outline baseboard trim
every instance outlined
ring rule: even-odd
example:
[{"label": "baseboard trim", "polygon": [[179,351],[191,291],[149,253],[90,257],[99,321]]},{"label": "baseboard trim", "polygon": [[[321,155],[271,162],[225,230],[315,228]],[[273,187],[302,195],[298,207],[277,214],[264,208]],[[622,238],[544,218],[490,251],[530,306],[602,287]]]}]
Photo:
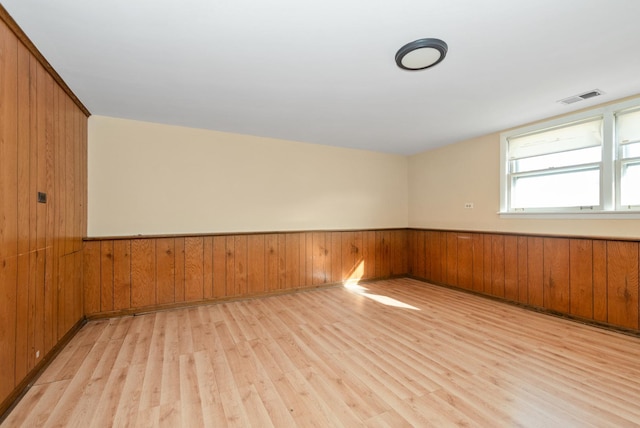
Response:
[{"label": "baseboard trim", "polygon": [[0,425],[4,421],[22,398],[35,383],[50,364],[61,351],[87,322],[87,318],[82,318],[74,325],[27,375],[14,389],[10,395],[0,404]]},{"label": "baseboard trim", "polygon": [[595,320],[583,318],[573,315],[551,310],[541,307],[530,305],[496,296],[487,294],[474,290],[467,289],[446,284],[427,280],[407,273],[406,277],[412,279],[425,283],[465,293],[522,308],[523,309],[583,324],[623,334],[640,338],[640,331],[610,324]]},{"label": "baseboard trim", "polygon": [[[88,322],[89,321],[127,316],[136,316],[163,311],[195,307],[221,303],[240,301],[275,296],[307,292],[322,289],[336,287],[345,285],[343,281],[331,283],[278,290],[266,292],[245,295],[206,299],[195,301],[170,303],[137,308],[97,313],[86,316]],[[406,275],[394,275],[388,277],[370,278],[362,282],[371,282],[406,277]]]}]

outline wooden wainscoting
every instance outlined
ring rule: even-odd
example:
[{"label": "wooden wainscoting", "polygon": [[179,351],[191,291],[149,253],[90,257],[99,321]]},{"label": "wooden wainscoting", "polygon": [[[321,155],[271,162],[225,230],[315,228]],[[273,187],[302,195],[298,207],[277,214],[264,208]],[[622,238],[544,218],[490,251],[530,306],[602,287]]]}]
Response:
[{"label": "wooden wainscoting", "polygon": [[338,283],[352,277],[362,279],[384,278],[407,275],[407,231],[403,229],[392,230],[295,232],[111,239],[91,239],[84,242],[84,305],[85,315],[92,317],[136,312],[191,303],[262,295]]},{"label": "wooden wainscoting", "polygon": [[427,230],[408,230],[409,250],[408,273],[413,277],[431,282],[465,289],[557,313],[635,331],[639,331],[639,245],[638,241],[605,239],[550,237],[523,235]]}]

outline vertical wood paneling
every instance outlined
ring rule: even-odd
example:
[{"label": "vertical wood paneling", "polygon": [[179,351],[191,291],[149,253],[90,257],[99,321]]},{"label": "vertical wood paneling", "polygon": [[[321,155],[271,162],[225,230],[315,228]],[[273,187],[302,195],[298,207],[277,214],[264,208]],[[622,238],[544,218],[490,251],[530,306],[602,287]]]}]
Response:
[{"label": "vertical wood paneling", "polygon": [[175,264],[175,242],[174,238],[160,238],[155,240],[156,250],[156,276],[157,298],[158,304],[174,303],[175,299],[176,285],[175,277],[176,273]]},{"label": "vertical wood paneling", "polygon": [[504,237],[504,297],[509,300],[514,301],[518,301],[519,296],[518,283],[518,237],[509,235]]},{"label": "vertical wood paneling", "polygon": [[472,287],[474,291],[482,292],[484,289],[484,235],[482,234],[476,233],[472,235],[473,261],[473,287]]},{"label": "vertical wood paneling", "polygon": [[[30,342],[29,317],[30,259],[31,239],[35,237],[35,222],[31,223],[30,212],[32,195],[30,178],[31,172],[30,164],[31,160],[30,115],[30,79],[18,78],[17,83],[17,208],[17,268],[16,283],[12,284],[15,289],[15,376],[16,382],[25,377],[30,369],[29,364],[30,355],[29,346]],[[30,57],[28,51],[22,45],[18,45],[17,54],[17,76],[29,75],[30,69]],[[0,181],[4,178],[0,171]],[[0,160],[0,168],[2,168],[2,160]],[[3,288],[0,284],[0,293]]]},{"label": "vertical wood paneling", "polygon": [[30,255],[28,252],[17,257],[16,300],[15,343],[15,376],[16,380],[24,378],[32,367],[30,363],[33,361],[30,349],[33,340],[30,333],[29,327],[30,323],[29,314],[29,301],[28,297],[30,276]]},{"label": "vertical wood paneling", "polygon": [[[58,339],[63,338],[65,331],[65,302],[68,294],[68,287],[63,287],[68,277],[66,272],[67,268],[66,263],[66,256],[62,256],[58,258],[59,264],[57,282],[57,289],[58,293],[57,302],[56,320],[57,334]],[[111,309],[113,306],[113,296],[111,292]],[[111,279],[110,289],[113,290],[112,277]],[[111,269],[112,271],[112,260],[110,260]]]},{"label": "vertical wood paneling", "polygon": [[491,264],[492,268],[491,279],[491,294],[498,297],[505,297],[505,237],[502,235],[492,235],[491,246],[492,256]]},{"label": "vertical wood paneling", "polygon": [[392,230],[390,233],[390,247],[391,259],[390,274],[394,276],[407,274],[408,268],[408,244],[406,231],[398,230]]},{"label": "vertical wood paneling", "polygon": [[544,238],[543,249],[544,266],[543,287],[543,295],[544,307],[551,310],[563,313],[569,313],[570,304],[569,299],[569,240],[556,238]]},{"label": "vertical wood paneling", "polygon": [[234,289],[237,296],[247,295],[248,290],[247,279],[248,271],[247,273],[248,255],[248,241],[246,235],[240,235],[234,237],[235,256],[234,261],[234,272],[235,270],[234,279]]},{"label": "vertical wood paneling", "polygon": [[250,235],[248,238],[248,261],[249,259],[247,283],[249,294],[260,293],[265,292],[265,235],[259,234],[261,235]]},{"label": "vertical wood paneling", "polygon": [[607,275],[607,248],[606,241],[595,240],[593,243],[593,319],[597,321],[607,322],[608,316]]},{"label": "vertical wood paneling", "polygon": [[312,233],[305,233],[305,241],[304,243],[305,247],[304,251],[305,257],[305,286],[311,286],[313,283],[313,238]]},{"label": "vertical wood paneling", "polygon": [[174,296],[175,302],[181,302],[185,301],[185,237],[177,237],[174,242],[175,246],[175,276],[174,274],[175,287]]},{"label": "vertical wood paneling", "polygon": [[[44,281],[45,305],[45,354],[49,352],[57,342],[57,299],[58,295],[55,282],[58,266],[58,259],[59,255],[56,228],[56,207],[59,203],[55,186],[55,177],[57,173],[55,166],[55,156],[58,134],[56,127],[57,119],[55,106],[57,101],[55,97],[58,88],[51,77],[47,76],[44,88],[39,88],[46,91],[45,122],[46,145],[44,153],[38,153],[38,157],[45,156],[45,191],[48,197],[46,210],[45,231],[45,277]],[[31,212],[35,211],[38,204],[32,196],[37,193],[37,183],[33,183],[30,192]],[[86,138],[81,137],[77,142],[81,147],[86,148]],[[86,221],[86,212],[78,213],[82,220]],[[31,59],[31,70],[37,74],[36,68],[32,66],[36,61]],[[35,87],[31,86],[30,93],[38,91],[37,83]],[[86,179],[81,188],[86,193]],[[80,279],[79,272],[76,272],[75,280]],[[81,228],[82,234],[87,229]]]},{"label": "vertical wood paneling", "polygon": [[415,258],[416,260],[416,270],[415,275],[422,278],[429,279],[431,271],[430,267],[431,265],[430,261],[431,261],[429,250],[430,247],[428,243],[427,236],[427,232],[423,231],[416,231],[416,246],[418,253]]},{"label": "vertical wood paneling", "polygon": [[286,288],[286,234],[278,234],[278,258],[277,289],[282,290]]},{"label": "vertical wood paneling", "polygon": [[62,259],[64,266],[64,279],[63,283],[65,287],[64,299],[62,299],[59,306],[61,310],[58,315],[59,321],[61,327],[60,334],[63,334],[71,328],[74,322],[74,281],[75,263],[74,265],[75,257],[74,253],[63,255]]},{"label": "vertical wood paneling", "polygon": [[[105,283],[105,301],[113,303],[112,277],[108,277],[111,260],[106,265],[103,282],[101,242],[91,245],[86,296],[83,289],[83,274],[84,270],[82,238],[85,232],[86,214],[80,202],[86,193],[85,158],[80,154],[86,152],[86,119],[81,111],[57,85],[47,71],[9,29],[5,23],[0,21],[0,344],[0,413],[7,407],[4,400],[85,313],[102,311],[102,284]],[[47,203],[38,203],[36,196],[39,191],[47,194]],[[66,240],[72,236],[76,237],[76,245],[67,251]],[[68,126],[67,117],[73,117],[74,126]]]},{"label": "vertical wood paneling", "polygon": [[226,296],[226,237],[222,236],[213,236],[213,296],[218,298]]},{"label": "vertical wood paneling", "polygon": [[320,285],[327,282],[327,275],[326,262],[328,251],[326,244],[326,234],[322,232],[312,232],[313,252],[313,285]]},{"label": "vertical wood paneling", "polygon": [[607,241],[607,270],[608,322],[615,325],[638,330],[638,258],[638,242]]},{"label": "vertical wood paneling", "polygon": [[185,301],[195,301],[202,300],[204,295],[204,242],[202,237],[186,237],[185,242]]},{"label": "vertical wood paneling", "polygon": [[227,236],[225,246],[226,244],[226,258],[225,262],[226,280],[226,296],[233,296],[237,295],[235,287],[235,240],[233,236]]},{"label": "vertical wood paneling", "polygon": [[473,287],[473,242],[472,235],[467,233],[459,233],[457,236],[457,241],[456,245],[457,249],[457,273],[458,285],[462,288],[471,290]]},{"label": "vertical wood paneling", "polygon": [[363,238],[363,232],[354,232],[353,235],[352,249],[353,255],[353,264],[349,266],[349,275],[353,275],[353,278],[358,278],[364,275],[364,261]]},{"label": "vertical wood paneling", "polygon": [[113,261],[113,240],[101,241],[101,282],[100,293],[101,311],[104,312],[112,311],[114,307],[113,297],[114,293],[113,284],[113,268],[114,270]]},{"label": "vertical wood paneling", "polygon": [[301,234],[297,233],[284,234],[285,244],[285,261],[286,265],[285,270],[285,289],[292,289],[300,286],[300,240]]},{"label": "vertical wood paneling", "polygon": [[391,259],[392,255],[391,250],[391,232],[385,230],[383,231],[376,231],[376,272],[375,276],[379,278],[385,278],[391,276]]},{"label": "vertical wood paneling", "polygon": [[492,257],[493,253],[492,249],[492,245],[493,235],[485,235],[484,240],[484,263],[483,267],[484,277],[484,286],[483,291],[488,294],[492,294]]},{"label": "vertical wood paneling", "polygon": [[447,277],[447,232],[439,232],[440,240],[440,251],[439,256],[440,254],[441,278],[441,282],[446,283]]},{"label": "vertical wood paneling", "polygon": [[0,230],[0,327],[0,344],[0,368],[0,402],[13,390],[16,383],[15,372],[16,322],[17,314],[16,310],[18,263],[17,257],[18,247],[18,179],[17,162],[18,158],[17,139],[17,110],[16,106],[18,81],[17,70],[17,40],[4,25],[0,25],[0,178]]},{"label": "vertical wood paneling", "polygon": [[518,265],[518,302],[526,304],[528,303],[528,238],[525,236],[518,236],[517,240],[518,250],[518,257],[517,261]]},{"label": "vertical wood paneling", "polygon": [[156,251],[155,242],[150,239],[135,239],[131,241],[131,301],[132,307],[140,308],[150,306],[156,304],[156,268],[155,264],[156,258]]},{"label": "vertical wood paneling", "polygon": [[569,313],[586,319],[593,319],[593,244],[591,240],[583,239],[570,239],[570,245],[569,273],[570,303]]},{"label": "vertical wood paneling", "polygon": [[341,253],[342,257],[340,277],[344,280],[350,278],[354,269],[357,260],[357,256],[355,251],[355,243],[354,245],[355,236],[354,232],[348,232],[350,231],[341,233]]},{"label": "vertical wood paneling", "polygon": [[528,303],[533,306],[542,307],[544,303],[543,298],[543,238],[529,237],[528,239],[527,256],[527,277],[528,299]]},{"label": "vertical wood paneling", "polygon": [[[435,278],[447,278],[442,283],[475,290],[551,310],[634,329],[638,319],[638,267],[640,256],[637,243],[583,239],[548,238],[495,234],[428,231],[385,231],[256,234],[200,237],[93,241],[85,244],[85,311],[89,314],[126,308],[118,302],[118,271],[119,250],[113,247],[132,245],[145,241],[152,243],[153,252],[139,251],[137,256],[132,253],[131,275],[146,281],[131,282],[132,293],[139,289],[135,284],[149,284],[145,295],[158,296],[155,302],[133,302],[136,297],[132,294],[132,309],[171,303],[180,286],[172,277],[183,275],[191,288],[195,277],[198,290],[206,289],[205,283],[213,284],[211,294],[187,292],[191,302],[213,298],[244,296],[340,281],[349,276],[360,263],[369,264],[369,275],[395,273],[399,265],[408,273],[408,258],[401,259],[394,254],[400,249],[408,249],[410,240],[415,239],[413,248],[420,253],[410,257],[416,265],[421,258]],[[83,300],[71,291],[61,294],[61,334],[77,311],[77,302]],[[74,280],[69,276],[78,266],[65,258],[60,274],[62,283]],[[173,259],[180,250],[177,242],[186,242],[186,255],[182,256],[182,274]],[[151,260],[132,263],[136,257]],[[139,269],[155,263],[155,268]],[[70,295],[72,304],[66,303]]]},{"label": "vertical wood paneling", "polygon": [[213,297],[213,237],[203,237],[203,296],[205,299],[209,299]]},{"label": "vertical wood paneling", "polygon": [[339,282],[343,280],[342,273],[342,249],[341,232],[330,232],[331,240],[331,247],[330,251],[331,261],[331,273],[329,281],[331,283],[335,283]]},{"label": "vertical wood paneling", "polygon": [[113,301],[114,310],[128,309],[131,305],[131,244],[129,240],[117,240],[113,242],[113,253],[114,257],[113,270],[113,288],[114,292]]},{"label": "vertical wood paneling", "polygon": [[431,272],[431,278],[430,278],[433,282],[440,283],[443,281],[442,257],[441,236],[440,232],[429,231],[430,250]]},{"label": "vertical wood paneling", "polygon": [[444,282],[449,285],[456,286],[458,285],[458,234],[455,232],[445,232],[446,246],[446,274],[444,277]]},{"label": "vertical wood paneling", "polygon": [[417,236],[419,232],[415,230],[409,230],[407,233],[408,246],[409,258],[408,264],[407,273],[412,276],[417,276],[417,259],[418,255],[417,242]]},{"label": "vertical wood paneling", "polygon": [[376,274],[376,232],[372,231],[362,231],[363,244],[363,250],[364,272],[363,279],[374,278]]},{"label": "vertical wood paneling", "polygon": [[298,234],[299,247],[298,256],[298,271],[299,277],[298,283],[301,287],[305,287],[307,284],[307,264],[306,243],[306,233],[302,232]]},{"label": "vertical wood paneling", "polygon": [[84,283],[83,287],[84,297],[84,313],[88,315],[100,312],[100,241],[91,241],[84,244],[84,255],[83,259],[84,265]]},{"label": "vertical wood paneling", "polygon": [[278,245],[278,234],[267,234],[265,237],[265,291],[272,291],[278,289],[279,285],[278,271],[279,269],[278,262],[279,264]]},{"label": "vertical wood paneling", "polygon": [[[50,77],[39,63],[36,69],[36,118],[31,118],[36,120],[36,133],[30,137],[36,138],[36,167],[37,171],[36,180],[37,191],[47,192],[46,153],[46,148],[49,143],[51,130],[47,128],[47,118],[51,113],[47,111],[48,106],[47,99],[47,82]],[[45,249],[46,244],[47,204],[41,203],[36,203],[36,246],[37,250]],[[45,262],[43,253],[43,257],[37,257],[38,271],[36,309],[36,313],[40,313],[44,310],[43,306],[44,298],[44,276]],[[42,330],[42,323],[37,319],[37,324],[36,333]],[[72,216],[72,212],[66,212],[68,218]]]}]

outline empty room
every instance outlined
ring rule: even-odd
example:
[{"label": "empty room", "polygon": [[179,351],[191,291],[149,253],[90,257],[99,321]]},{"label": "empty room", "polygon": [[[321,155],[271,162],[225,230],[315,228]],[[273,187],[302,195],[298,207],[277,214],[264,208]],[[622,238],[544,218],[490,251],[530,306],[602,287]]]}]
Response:
[{"label": "empty room", "polygon": [[218,0],[77,2],[69,0],[0,0],[0,427],[425,427],[627,427],[640,425],[640,38],[640,2],[633,0],[481,0],[371,2]]}]

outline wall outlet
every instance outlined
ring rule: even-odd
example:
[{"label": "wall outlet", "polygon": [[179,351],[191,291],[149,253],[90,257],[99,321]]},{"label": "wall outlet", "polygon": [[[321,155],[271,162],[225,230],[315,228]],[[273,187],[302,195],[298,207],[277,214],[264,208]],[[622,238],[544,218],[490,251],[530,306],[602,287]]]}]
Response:
[{"label": "wall outlet", "polygon": [[473,209],[474,207],[474,203],[472,202],[467,202],[464,204],[464,208],[467,209]]},{"label": "wall outlet", "polygon": [[36,358],[37,360],[40,356],[40,351],[38,351],[40,350],[36,351]]}]

